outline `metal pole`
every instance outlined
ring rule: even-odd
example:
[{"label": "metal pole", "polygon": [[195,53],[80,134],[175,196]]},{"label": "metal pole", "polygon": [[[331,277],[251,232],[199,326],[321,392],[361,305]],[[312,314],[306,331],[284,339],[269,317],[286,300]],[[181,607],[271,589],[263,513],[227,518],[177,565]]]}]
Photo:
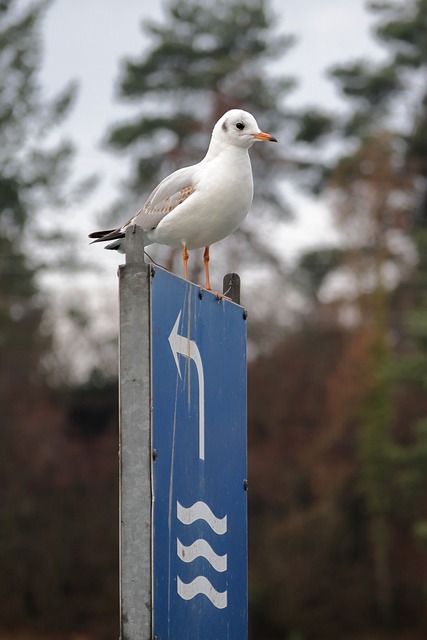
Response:
[{"label": "metal pole", "polygon": [[144,263],[142,230],[135,227],[126,231],[126,264],[119,267],[120,331],[119,343],[120,375],[119,389],[120,399],[120,626],[121,640],[150,640],[152,624],[151,545],[152,510],[151,463],[151,378],[150,355],[150,266]]}]

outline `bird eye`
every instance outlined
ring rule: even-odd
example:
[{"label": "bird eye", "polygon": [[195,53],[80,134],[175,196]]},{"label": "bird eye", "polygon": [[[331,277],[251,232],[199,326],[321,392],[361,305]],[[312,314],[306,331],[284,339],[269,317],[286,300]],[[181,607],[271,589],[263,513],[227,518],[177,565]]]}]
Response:
[{"label": "bird eye", "polygon": [[242,122],[239,122],[236,124],[236,128],[241,131],[242,130],[246,127],[245,126]]}]

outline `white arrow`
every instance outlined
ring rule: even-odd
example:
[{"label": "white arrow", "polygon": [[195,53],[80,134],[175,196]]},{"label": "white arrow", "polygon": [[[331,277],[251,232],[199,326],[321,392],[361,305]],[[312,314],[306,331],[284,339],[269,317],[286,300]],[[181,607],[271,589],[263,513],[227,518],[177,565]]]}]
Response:
[{"label": "white arrow", "polygon": [[178,354],[194,361],[198,373],[199,389],[199,458],[204,461],[204,375],[202,362],[199,349],[195,341],[183,336],[178,333],[178,328],[181,316],[181,310],[177,317],[176,321],[168,339],[175,361],[179,376],[181,376]]}]

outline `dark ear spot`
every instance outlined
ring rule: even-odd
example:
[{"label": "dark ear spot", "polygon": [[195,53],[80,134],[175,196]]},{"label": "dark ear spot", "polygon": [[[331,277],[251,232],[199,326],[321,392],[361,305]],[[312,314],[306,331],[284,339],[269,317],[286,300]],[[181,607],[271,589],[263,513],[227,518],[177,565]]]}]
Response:
[{"label": "dark ear spot", "polygon": [[226,121],[225,120],[222,124],[222,128],[226,133],[228,129]]}]

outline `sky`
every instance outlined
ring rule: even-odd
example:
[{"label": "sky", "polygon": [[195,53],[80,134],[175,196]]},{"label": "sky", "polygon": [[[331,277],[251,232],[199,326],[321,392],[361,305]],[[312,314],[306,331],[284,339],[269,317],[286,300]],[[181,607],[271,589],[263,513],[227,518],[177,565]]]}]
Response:
[{"label": "sky", "polygon": [[[82,178],[95,172],[101,179],[97,188],[87,200],[63,214],[80,229],[83,245],[89,232],[102,226],[102,211],[107,211],[120,193],[120,180],[128,175],[129,165],[125,158],[108,152],[102,145],[108,127],[124,119],[130,114],[129,107],[120,104],[115,92],[122,60],[128,57],[138,57],[149,44],[140,24],[147,19],[158,21],[163,16],[162,0],[54,0],[44,19],[43,27],[44,57],[41,80],[45,95],[52,96],[73,79],[79,83],[78,99],[63,129],[77,147],[76,176]],[[372,18],[365,8],[366,0],[272,0],[278,31],[296,36],[296,43],[280,63],[280,72],[299,78],[299,85],[289,100],[289,106],[310,105],[336,106],[339,102],[333,86],[325,77],[325,71],[331,64],[342,63],[361,56],[378,57],[379,51],[370,33]],[[283,249],[287,258],[292,259],[304,248],[329,242],[333,235],[327,208],[292,192],[291,196],[296,219],[283,227]],[[117,290],[117,265],[124,260],[114,252],[104,251],[100,245],[88,246],[88,255],[100,269],[86,276],[77,295],[85,296],[86,304],[96,305],[91,311],[101,317],[105,314],[104,302]],[[45,280],[45,285],[56,291],[56,299],[61,304],[59,290],[63,290],[65,299],[69,297],[69,288],[77,286],[78,278],[64,284],[52,275]],[[123,220],[129,219],[133,211],[123,210]],[[141,206],[148,194],[141,193]],[[260,124],[263,114],[254,114]],[[100,291],[105,292],[104,296],[94,295]]]}]

